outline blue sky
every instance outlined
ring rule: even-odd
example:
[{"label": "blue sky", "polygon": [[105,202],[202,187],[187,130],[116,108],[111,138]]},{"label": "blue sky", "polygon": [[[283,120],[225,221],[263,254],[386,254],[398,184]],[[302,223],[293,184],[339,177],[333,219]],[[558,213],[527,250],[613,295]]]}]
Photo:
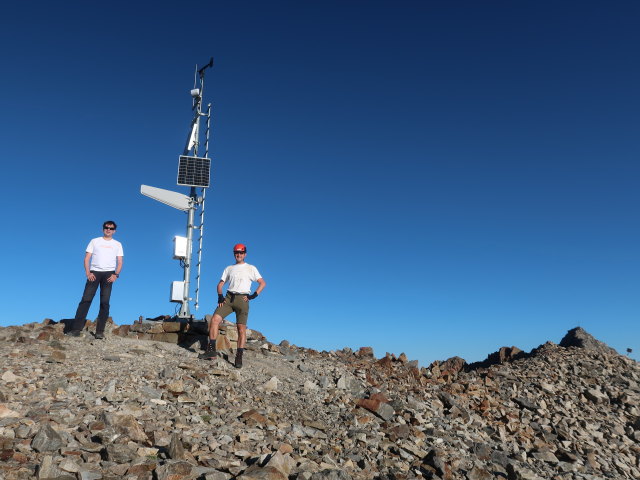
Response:
[{"label": "blue sky", "polygon": [[423,365],[456,355],[475,362],[504,345],[529,350],[548,340],[559,342],[567,330],[579,325],[620,352],[640,350],[639,162],[640,86],[640,5],[636,2],[230,2],[205,2],[190,6],[176,2],[33,2],[4,6],[0,31],[3,47],[1,84],[2,212],[5,233],[0,240],[5,256],[1,326],[72,317],[83,290],[83,250],[107,218],[118,221],[117,237],[125,247],[125,267],[112,295],[112,315],[118,324],[175,311],[168,299],[170,281],[181,279],[181,268],[172,257],[172,237],[184,234],[186,215],[139,194],[141,184],[189,193],[175,184],[177,165],[189,127],[194,66],[214,57],[215,67],[207,73],[205,101],[213,103],[212,186],[208,191],[199,318],[214,310],[216,284],[236,242],[248,244],[248,262],[257,266],[269,285],[252,307],[249,324],[275,342],[282,340],[317,349],[372,346],[377,356],[403,352]]}]

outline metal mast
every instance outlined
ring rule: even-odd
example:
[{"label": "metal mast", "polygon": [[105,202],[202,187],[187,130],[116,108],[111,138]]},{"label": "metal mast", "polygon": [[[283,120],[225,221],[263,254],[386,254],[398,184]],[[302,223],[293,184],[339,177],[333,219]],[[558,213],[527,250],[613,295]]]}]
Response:
[{"label": "metal mast", "polygon": [[[197,66],[194,81],[194,87],[191,91],[193,116],[190,132],[185,145],[183,153],[179,158],[177,185],[191,186],[189,196],[175,192],[142,185],[140,193],[187,213],[186,237],[175,237],[174,258],[180,260],[183,270],[183,282],[172,282],[171,295],[171,301],[181,304],[177,319],[190,321],[194,318],[190,311],[189,304],[192,299],[189,295],[191,280],[191,265],[193,249],[193,237],[195,228],[199,230],[195,304],[196,310],[198,309],[199,288],[204,222],[204,205],[206,190],[209,186],[210,168],[210,158],[208,158],[211,111],[211,104],[208,104],[206,112],[202,112],[202,101],[204,90],[205,70],[213,66],[213,58],[199,70]],[[199,157],[198,152],[200,132],[200,121],[202,117],[207,117],[207,126],[205,134],[205,157]],[[195,225],[195,211],[201,206],[199,225]],[[201,187],[201,197],[197,195],[197,187]]]}]

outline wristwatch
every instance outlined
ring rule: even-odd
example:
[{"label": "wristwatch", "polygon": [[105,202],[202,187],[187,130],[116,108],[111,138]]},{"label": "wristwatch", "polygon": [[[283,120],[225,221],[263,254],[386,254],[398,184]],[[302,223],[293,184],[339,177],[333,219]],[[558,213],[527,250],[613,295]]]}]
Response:
[{"label": "wristwatch", "polygon": [[112,275],[114,275],[118,278],[119,278],[119,274],[118,274],[114,272],[114,274]]}]

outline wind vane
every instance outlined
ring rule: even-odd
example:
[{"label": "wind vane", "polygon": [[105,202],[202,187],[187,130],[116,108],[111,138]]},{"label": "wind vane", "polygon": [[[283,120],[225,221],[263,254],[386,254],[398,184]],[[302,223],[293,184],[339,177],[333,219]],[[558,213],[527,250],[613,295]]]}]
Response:
[{"label": "wind vane", "polygon": [[[191,91],[193,117],[190,130],[183,153],[179,156],[177,180],[177,185],[191,187],[189,195],[145,185],[140,185],[142,194],[160,202],[187,213],[186,237],[174,236],[174,251],[173,258],[179,260],[183,271],[183,280],[171,282],[170,301],[180,304],[180,309],[175,319],[193,321],[195,316],[190,313],[189,303],[194,299],[189,296],[190,289],[194,230],[199,231],[196,268],[195,309],[198,309],[200,282],[200,273],[204,227],[204,218],[206,190],[209,186],[211,161],[208,154],[211,116],[211,103],[207,105],[206,113],[202,111],[205,71],[213,66],[213,58],[199,70],[196,64],[194,79],[194,87]],[[200,121],[206,117],[206,125],[203,157],[198,156],[200,141]],[[200,209],[198,225],[195,225],[196,210]],[[196,193],[200,187],[200,196]]]}]

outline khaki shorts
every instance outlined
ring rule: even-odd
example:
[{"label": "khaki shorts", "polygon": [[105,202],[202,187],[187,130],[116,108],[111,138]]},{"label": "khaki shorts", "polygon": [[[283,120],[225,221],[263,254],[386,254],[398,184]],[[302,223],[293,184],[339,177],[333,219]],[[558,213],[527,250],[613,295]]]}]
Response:
[{"label": "khaki shorts", "polygon": [[236,324],[246,325],[248,320],[249,306],[250,301],[244,301],[245,294],[234,294],[227,292],[223,305],[217,308],[214,313],[219,315],[224,318],[234,311],[236,315]]}]

